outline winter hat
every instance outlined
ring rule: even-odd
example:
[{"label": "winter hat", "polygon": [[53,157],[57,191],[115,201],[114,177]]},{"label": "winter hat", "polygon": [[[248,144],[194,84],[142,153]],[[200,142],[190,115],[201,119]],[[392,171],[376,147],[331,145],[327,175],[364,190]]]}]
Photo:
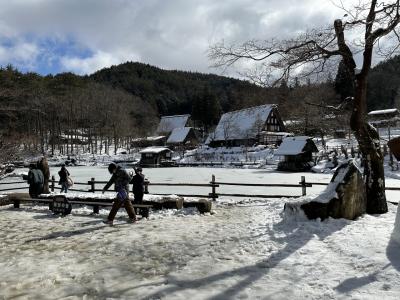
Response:
[{"label": "winter hat", "polygon": [[116,164],[112,162],[112,164],[111,162],[108,166],[108,170],[110,174],[114,172],[113,171],[117,168],[117,165]]}]

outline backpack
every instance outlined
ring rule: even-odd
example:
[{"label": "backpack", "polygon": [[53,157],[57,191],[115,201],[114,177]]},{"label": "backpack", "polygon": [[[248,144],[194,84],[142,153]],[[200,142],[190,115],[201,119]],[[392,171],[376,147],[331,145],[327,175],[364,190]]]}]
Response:
[{"label": "backpack", "polygon": [[72,179],[70,179],[72,178],[68,176],[67,179],[68,187],[72,187],[74,183]]}]

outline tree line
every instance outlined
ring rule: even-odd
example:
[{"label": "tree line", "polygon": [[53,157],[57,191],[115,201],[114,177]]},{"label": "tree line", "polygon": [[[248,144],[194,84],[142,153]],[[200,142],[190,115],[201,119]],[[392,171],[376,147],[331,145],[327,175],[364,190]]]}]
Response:
[{"label": "tree line", "polygon": [[[148,104],[141,99],[123,90],[98,83],[88,78],[66,73],[53,76],[42,76],[32,73],[22,74],[11,66],[0,70],[0,135],[1,139],[0,150],[3,154],[2,158],[11,157],[19,152],[34,153],[53,153],[71,154],[83,151],[94,153],[107,153],[114,151],[119,147],[129,145],[131,139],[139,135],[144,135],[155,127],[158,121],[156,111]],[[109,149],[112,144],[114,149]]]},{"label": "tree line", "polygon": [[[289,84],[283,79],[277,87],[266,88],[241,80],[210,74],[164,70],[144,64],[128,62],[123,64],[103,69],[89,76],[79,76],[71,73],[43,76],[33,73],[22,73],[10,66],[0,69],[0,150],[5,158],[22,151],[35,152],[58,152],[67,154],[76,152],[78,146],[83,150],[94,153],[108,153],[123,145],[128,146],[131,139],[152,134],[161,115],[191,114],[196,126],[201,128],[206,133],[216,125],[222,113],[238,109],[269,103],[278,104],[283,120],[292,120],[287,129],[296,133],[323,136],[332,133],[334,128],[348,129],[348,117],[342,113],[327,110],[324,106],[338,106],[346,96],[352,96],[353,87],[345,68],[340,64],[334,80],[329,78],[323,83],[313,83],[309,82]],[[376,66],[370,72],[367,104],[369,109],[381,109],[398,106],[398,96],[400,57],[397,56]]]}]

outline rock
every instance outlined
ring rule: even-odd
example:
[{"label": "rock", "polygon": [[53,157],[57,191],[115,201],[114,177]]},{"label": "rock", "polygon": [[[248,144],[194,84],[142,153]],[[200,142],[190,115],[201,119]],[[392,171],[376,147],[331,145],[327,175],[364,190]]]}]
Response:
[{"label": "rock", "polygon": [[308,219],[315,219],[319,218],[322,220],[329,217],[336,218],[343,218],[353,220],[360,216],[366,212],[366,189],[361,172],[352,159],[347,162],[339,166],[335,172],[330,183],[324,192],[320,194],[317,198],[305,203],[285,204],[285,210],[297,211],[299,208],[303,210]]}]

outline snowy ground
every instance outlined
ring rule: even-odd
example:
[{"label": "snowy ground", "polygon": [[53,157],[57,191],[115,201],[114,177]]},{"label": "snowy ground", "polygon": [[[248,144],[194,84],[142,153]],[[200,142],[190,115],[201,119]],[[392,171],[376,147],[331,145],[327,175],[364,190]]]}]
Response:
[{"label": "snowy ground", "polygon": [[[148,219],[133,225],[126,223],[126,213],[120,210],[114,227],[104,226],[100,221],[107,216],[108,210],[100,210],[100,216],[92,216],[90,208],[73,209],[73,214],[63,218],[52,216],[44,206],[24,206],[20,209],[0,206],[0,299],[53,299],[58,298],[83,299],[263,299],[400,299],[400,245],[391,239],[397,207],[389,203],[389,213],[379,216],[366,215],[356,221],[339,220],[309,221],[294,217],[284,218],[282,211],[285,199],[260,200],[245,198],[233,202],[228,199],[220,199],[214,207],[214,214],[200,215],[193,209],[153,212]],[[174,168],[170,169],[145,169],[146,174],[153,182],[203,182],[215,174],[218,180],[250,182],[298,182],[301,174],[278,173],[271,170],[241,169]],[[105,168],[71,168],[71,173],[80,180],[96,172],[95,179],[109,178]],[[330,175],[306,173],[310,181],[329,181]],[[399,193],[391,192],[388,196],[390,201],[398,201]],[[399,186],[397,179],[388,179],[387,185]],[[257,190],[250,188],[249,192],[257,194]],[[318,193],[323,187],[311,191]],[[288,193],[298,194],[298,189]],[[276,188],[271,192],[277,194]]]}]

